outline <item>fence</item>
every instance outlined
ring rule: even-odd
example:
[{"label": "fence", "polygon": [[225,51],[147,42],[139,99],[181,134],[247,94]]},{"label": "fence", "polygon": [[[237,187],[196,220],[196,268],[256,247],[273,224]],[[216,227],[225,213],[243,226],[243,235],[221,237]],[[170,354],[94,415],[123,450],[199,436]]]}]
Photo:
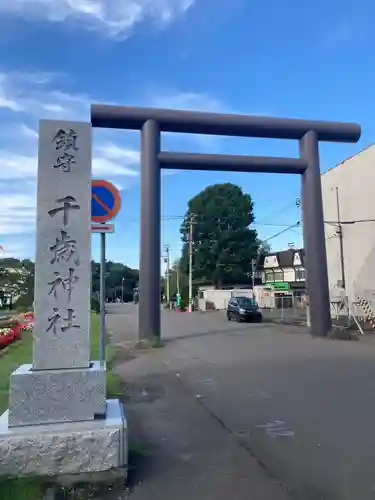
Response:
[{"label": "fence", "polygon": [[284,296],[275,296],[274,303],[275,307],[267,309],[262,309],[263,315],[265,321],[276,322],[306,326],[307,322],[307,312],[305,300],[303,296],[291,295],[286,295]]}]

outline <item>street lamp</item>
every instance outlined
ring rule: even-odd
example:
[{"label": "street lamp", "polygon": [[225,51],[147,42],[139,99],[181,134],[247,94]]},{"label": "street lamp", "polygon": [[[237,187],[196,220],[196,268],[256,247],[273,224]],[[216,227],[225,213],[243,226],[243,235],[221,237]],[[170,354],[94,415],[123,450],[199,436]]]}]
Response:
[{"label": "street lamp", "polygon": [[123,304],[124,302],[124,282],[125,278],[122,278],[121,283],[121,298]]}]

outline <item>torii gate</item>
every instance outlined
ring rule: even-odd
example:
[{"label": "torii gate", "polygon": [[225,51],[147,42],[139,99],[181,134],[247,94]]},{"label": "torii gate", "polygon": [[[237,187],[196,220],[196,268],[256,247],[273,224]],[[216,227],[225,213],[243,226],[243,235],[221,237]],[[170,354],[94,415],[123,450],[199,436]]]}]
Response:
[{"label": "torii gate", "polygon": [[[139,338],[159,337],[161,332],[160,283],[160,193],[161,189],[160,172],[162,168],[173,169],[210,170],[294,174],[302,175],[302,212],[304,232],[304,244],[306,259],[307,289],[310,299],[311,333],[318,336],[326,336],[331,328],[331,320],[322,199],[318,146],[320,141],[333,142],[357,142],[362,134],[359,124],[241,115],[102,105],[93,105],[91,109],[91,120],[93,127],[140,130],[141,134],[141,220],[140,257]],[[160,151],[161,132],[169,132],[299,140],[300,158],[260,157],[238,155],[198,154]]]}]

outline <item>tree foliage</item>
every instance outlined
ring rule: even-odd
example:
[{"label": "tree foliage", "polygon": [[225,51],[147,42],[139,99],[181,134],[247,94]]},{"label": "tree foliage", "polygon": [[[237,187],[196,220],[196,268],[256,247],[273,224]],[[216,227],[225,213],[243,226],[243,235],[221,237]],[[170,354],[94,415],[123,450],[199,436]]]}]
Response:
[{"label": "tree foliage", "polygon": [[[0,296],[12,296],[16,301],[16,307],[28,308],[32,306],[34,299],[34,294],[35,264],[30,260],[20,260],[11,258],[0,259]],[[139,281],[139,271],[128,267],[124,264],[108,261],[106,264],[106,297],[109,299],[122,298],[122,288],[123,292],[124,301],[132,301],[133,295],[133,289]],[[100,264],[92,261],[91,265],[92,275],[92,295],[97,299],[99,298],[100,284]]]},{"label": "tree foliage", "polygon": [[216,184],[208,187],[193,198],[188,203],[188,209],[180,229],[183,243],[181,266],[184,272],[188,273],[189,221],[193,217],[193,262],[194,280],[204,280],[213,282],[217,287],[223,284],[248,281],[251,275],[252,267],[252,259],[256,257],[259,244],[257,237],[257,232],[249,227],[254,222],[253,203],[250,195],[243,192],[240,187],[230,183]]},{"label": "tree foliage", "polygon": [[[139,272],[137,269],[133,269],[121,263],[117,263],[109,260],[106,264],[106,299],[113,300],[117,298],[122,298],[122,291],[124,301],[127,302],[132,301],[133,297],[133,290],[139,279]],[[91,265],[92,271],[92,295],[99,295],[100,287],[100,264],[92,261]]]}]

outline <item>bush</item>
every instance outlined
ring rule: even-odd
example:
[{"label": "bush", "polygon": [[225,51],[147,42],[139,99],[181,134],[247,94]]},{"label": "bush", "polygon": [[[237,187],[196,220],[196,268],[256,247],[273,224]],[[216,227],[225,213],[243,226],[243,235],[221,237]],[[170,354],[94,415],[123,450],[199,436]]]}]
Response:
[{"label": "bush", "polygon": [[0,328],[9,328],[17,325],[21,322],[16,318],[10,318],[6,319],[0,320]]},{"label": "bush", "polygon": [[91,309],[93,312],[100,313],[100,302],[97,298],[93,297],[91,299]]},{"label": "bush", "polygon": [[187,303],[185,299],[184,301],[183,297],[180,301],[180,310],[182,311],[186,311],[187,307]]}]

